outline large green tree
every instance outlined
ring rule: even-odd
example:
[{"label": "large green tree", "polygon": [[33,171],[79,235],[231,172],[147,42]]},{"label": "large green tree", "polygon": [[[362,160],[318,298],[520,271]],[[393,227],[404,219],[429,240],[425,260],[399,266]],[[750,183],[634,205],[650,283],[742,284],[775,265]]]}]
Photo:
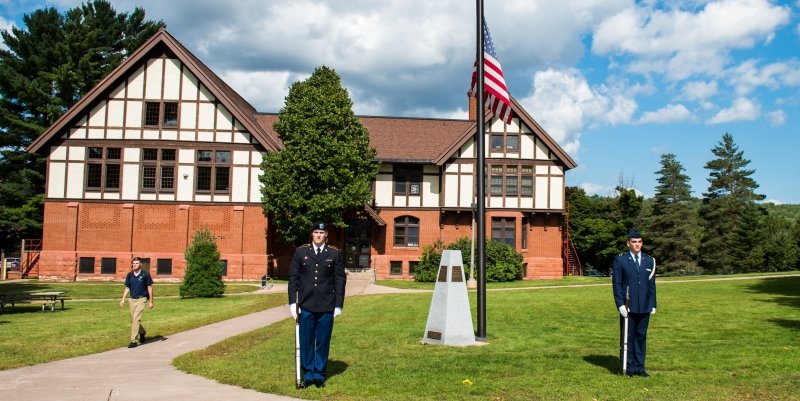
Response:
[{"label": "large green tree", "polygon": [[648,232],[651,233],[646,243],[649,253],[656,257],[657,267],[662,273],[673,274],[699,274],[700,270],[695,260],[697,255],[698,239],[696,226],[698,218],[691,192],[688,175],[684,174],[685,169],[674,154],[668,153],[661,156],[661,168],[656,172],[658,176],[651,216],[647,220]]},{"label": "large green tree", "polygon": [[729,133],[725,133],[720,143],[711,150],[716,157],[704,166],[709,170],[709,186],[700,208],[700,214],[704,231],[699,251],[700,265],[709,273],[732,273],[753,270],[754,263],[752,258],[758,255],[748,255],[745,260],[737,249],[753,249],[762,245],[761,237],[748,238],[747,230],[752,232],[756,227],[748,226],[758,219],[754,216],[759,213],[756,201],[764,200],[765,196],[755,193],[758,185],[751,176],[756,171],[746,168],[751,161],[745,158]]},{"label": "large green tree", "polygon": [[10,251],[18,244],[20,238],[41,236],[41,230],[45,164],[42,156],[29,154],[24,150],[36,138],[133,51],[163,26],[163,22],[145,21],[144,10],[138,7],[131,13],[117,13],[107,0],[93,0],[62,13],[51,7],[40,9],[23,17],[23,26],[0,32],[6,49],[0,49],[0,232],[3,249]]},{"label": "large green tree", "polygon": [[274,128],[285,146],[282,150],[267,154],[261,166],[262,198],[263,205],[284,241],[296,244],[308,239],[309,226],[316,220],[324,220],[336,226],[344,226],[343,213],[348,210],[358,208],[372,199],[370,186],[377,173],[379,163],[375,161],[376,150],[370,146],[368,133],[354,114],[348,93],[341,85],[339,76],[333,69],[323,66],[316,69],[308,79],[295,83],[291,86]]}]

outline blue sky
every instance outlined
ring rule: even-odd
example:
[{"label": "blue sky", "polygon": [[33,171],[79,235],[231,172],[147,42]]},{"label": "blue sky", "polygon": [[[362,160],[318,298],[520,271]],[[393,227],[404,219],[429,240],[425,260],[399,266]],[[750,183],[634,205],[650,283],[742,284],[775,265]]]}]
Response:
[{"label": "blue sky", "polygon": [[[754,177],[769,202],[800,204],[800,189],[797,184],[800,171],[800,0],[638,1],[614,0],[485,0],[485,14],[511,93],[580,166],[568,172],[568,185],[583,187],[590,194],[610,195],[618,184],[632,187],[645,196],[653,196],[661,154],[674,153],[686,169],[695,195],[700,197],[708,188],[706,163],[714,157],[711,151],[728,131],[755,171]],[[299,0],[292,1],[128,0],[111,2],[119,12],[130,12],[136,4],[144,8],[149,19],[164,20],[169,31],[261,112],[278,112],[291,83],[305,78],[320,64],[335,68],[352,96],[356,114],[450,118],[466,118],[468,89],[475,48],[475,3],[462,0],[351,0],[345,1]],[[77,6],[81,1],[0,0],[0,30],[21,24],[22,15],[47,5],[63,10]]]}]

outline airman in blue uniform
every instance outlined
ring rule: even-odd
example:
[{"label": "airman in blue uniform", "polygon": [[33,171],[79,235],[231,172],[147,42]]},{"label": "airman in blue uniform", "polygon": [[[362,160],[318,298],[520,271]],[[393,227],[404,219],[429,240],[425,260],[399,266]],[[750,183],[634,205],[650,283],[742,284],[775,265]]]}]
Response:
[{"label": "airman in blue uniform", "polygon": [[[637,230],[632,229],[628,236],[627,244],[629,251],[618,255],[613,262],[612,279],[614,300],[620,315],[620,334],[624,329],[624,320],[626,316],[629,320],[627,339],[628,349],[626,375],[633,376],[650,376],[645,368],[646,340],[650,316],[656,312],[655,258],[642,252],[642,238]],[[629,296],[628,306],[626,308],[626,300]]]},{"label": "airman in blue uniform", "polygon": [[342,313],[345,294],[346,278],[342,253],[336,248],[327,244],[328,226],[323,221],[314,224],[312,232],[312,243],[297,248],[290,265],[288,291],[290,312],[296,319],[299,306],[300,344],[300,357],[304,380],[301,384],[301,389],[310,386],[325,387],[327,364],[334,318]]}]

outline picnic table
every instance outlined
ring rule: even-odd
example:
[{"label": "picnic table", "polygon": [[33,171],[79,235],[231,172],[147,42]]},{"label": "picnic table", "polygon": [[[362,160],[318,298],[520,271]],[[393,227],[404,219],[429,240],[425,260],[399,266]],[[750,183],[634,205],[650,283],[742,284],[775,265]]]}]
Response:
[{"label": "picnic table", "polygon": [[55,311],[55,304],[60,302],[63,311],[64,307],[64,301],[69,298],[63,297],[64,291],[41,291],[39,292],[14,292],[0,293],[0,310],[5,311],[5,305],[10,304],[13,308],[17,304],[29,303],[30,304],[42,305],[42,310],[43,312],[48,305],[51,311]]}]

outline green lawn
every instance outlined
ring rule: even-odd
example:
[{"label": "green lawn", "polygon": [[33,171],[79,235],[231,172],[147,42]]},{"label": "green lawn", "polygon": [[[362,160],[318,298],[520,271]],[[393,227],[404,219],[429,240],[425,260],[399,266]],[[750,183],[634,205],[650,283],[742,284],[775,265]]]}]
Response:
[{"label": "green lawn", "polygon": [[[294,390],[293,323],[288,320],[230,339],[203,350],[180,356],[174,363],[180,369],[242,387],[303,398],[333,400],[689,400],[797,400],[800,388],[800,277],[716,281],[660,282],[658,311],[650,325],[647,366],[652,378],[630,378],[618,376],[618,320],[609,285],[487,292],[487,322],[488,346],[460,348],[420,344],[432,294],[403,294],[354,297],[347,300],[344,315],[337,319],[330,359],[328,388]],[[476,293],[470,292],[474,309]]]},{"label": "green lawn", "polygon": [[[58,306],[55,312],[42,312],[40,307],[35,305],[18,305],[14,308],[8,307],[5,312],[0,313],[0,369],[6,369],[105,351],[127,345],[129,341],[130,319],[128,306],[120,307],[121,284],[117,283],[113,288],[112,299],[79,301],[75,300],[66,301],[64,311]],[[143,322],[150,337],[164,336],[239,316],[263,310],[286,303],[286,294],[270,294],[266,295],[246,295],[216,298],[155,298],[155,309],[145,311]],[[102,285],[85,284],[72,284],[69,295],[89,293]],[[98,297],[105,298],[109,297],[98,292]]]}]

